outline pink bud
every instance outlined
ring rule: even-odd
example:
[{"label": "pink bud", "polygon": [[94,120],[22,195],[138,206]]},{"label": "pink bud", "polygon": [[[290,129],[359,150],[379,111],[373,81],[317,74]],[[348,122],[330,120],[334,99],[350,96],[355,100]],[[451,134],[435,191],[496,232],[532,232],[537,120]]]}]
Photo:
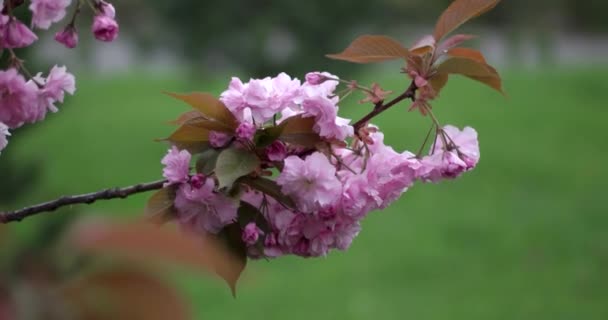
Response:
[{"label": "pink bud", "polygon": [[26,47],[30,45],[39,38],[25,25],[15,18],[11,17],[8,22],[8,23],[0,27],[0,47],[9,48],[19,48]]},{"label": "pink bud", "polygon": [[99,6],[100,12],[104,15],[110,18],[115,19],[116,12],[114,6],[111,4],[107,2],[102,0],[101,2],[100,0]]},{"label": "pink bud", "polygon": [[74,48],[77,46],[79,38],[76,29],[72,26],[68,26],[63,30],[59,32],[57,32],[54,38],[56,41],[64,45],[68,48]]},{"label": "pink bud", "polygon": [[252,141],[255,134],[256,130],[255,126],[253,124],[246,122],[242,122],[237,128],[235,133],[238,140],[243,141]]},{"label": "pink bud", "polygon": [[270,161],[283,161],[287,156],[287,150],[286,145],[279,141],[274,141],[271,145],[267,147],[265,151],[267,156]]},{"label": "pink bud", "polygon": [[117,38],[119,30],[119,26],[117,22],[112,18],[105,15],[96,15],[92,26],[92,30],[96,39],[101,41],[108,42],[114,41]]},{"label": "pink bud", "polygon": [[328,78],[319,72],[311,72],[307,74],[306,74],[305,78],[307,83],[309,83],[311,85],[319,85],[328,80]]},{"label": "pink bud", "polygon": [[242,238],[243,242],[249,246],[256,244],[259,239],[260,235],[262,235],[265,233],[253,222],[251,222],[247,224],[243,230],[242,234]]}]

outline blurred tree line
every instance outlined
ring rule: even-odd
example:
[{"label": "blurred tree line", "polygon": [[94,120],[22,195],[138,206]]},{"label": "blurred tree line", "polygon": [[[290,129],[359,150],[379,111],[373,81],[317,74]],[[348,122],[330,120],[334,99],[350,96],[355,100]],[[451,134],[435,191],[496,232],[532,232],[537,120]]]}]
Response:
[{"label": "blurred tree line", "polygon": [[[143,48],[153,48],[160,43],[170,48],[172,53],[178,53],[181,60],[225,71],[233,68],[253,76],[260,76],[284,71],[297,74],[314,69],[326,69],[331,65],[331,71],[340,72],[343,64],[330,63],[323,55],[340,50],[352,40],[356,34],[389,32],[397,37],[396,30],[410,26],[423,26],[430,31],[435,20],[451,1],[447,0],[335,0],[331,1],[311,0],[305,2],[294,0],[216,0],[208,1],[186,0],[177,1],[163,0],[153,1],[134,0],[116,3],[122,16],[122,29],[132,33]],[[599,1],[551,0],[504,0],[495,11],[472,23],[506,30],[516,48],[521,37],[531,38],[546,51],[551,51],[551,34],[562,29],[586,32],[605,31],[608,26],[604,21],[604,13],[608,8],[608,2]]]}]

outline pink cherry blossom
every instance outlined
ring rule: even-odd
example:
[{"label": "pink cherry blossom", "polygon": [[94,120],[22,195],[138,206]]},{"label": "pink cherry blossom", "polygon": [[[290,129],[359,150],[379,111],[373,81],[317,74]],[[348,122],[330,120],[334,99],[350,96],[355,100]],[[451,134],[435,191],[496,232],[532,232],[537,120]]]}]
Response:
[{"label": "pink cherry blossom", "polygon": [[204,183],[198,188],[188,183],[181,184],[177,192],[174,204],[178,214],[178,219],[182,227],[193,232],[199,233],[210,232],[215,234],[220,232],[225,226],[235,221],[237,214],[238,204],[222,195],[214,191],[215,183],[212,178],[207,178]]},{"label": "pink cherry blossom", "polygon": [[7,146],[8,142],[7,137],[10,136],[9,129],[8,131],[8,126],[0,122],[0,151],[1,151]]},{"label": "pink cherry blossom", "polygon": [[73,95],[76,89],[75,84],[75,77],[71,74],[67,72],[67,68],[64,66],[60,67],[54,66],[49,73],[48,78],[42,78],[40,74],[35,77],[36,82],[43,87],[39,91],[39,100],[45,110],[46,109],[56,113],[58,110],[54,104],[57,102],[63,103],[64,99],[64,93],[66,92],[71,95]]},{"label": "pink cherry blossom", "polygon": [[324,73],[318,72],[311,72],[306,74],[305,78],[307,83],[311,85],[319,85],[328,80],[328,78]]},{"label": "pink cherry blossom", "polygon": [[431,154],[423,158],[421,162],[422,166],[419,170],[418,175],[421,180],[429,182],[437,182],[443,179],[452,179],[458,177],[464,172],[471,170],[476,166],[479,160],[479,147],[477,137],[477,133],[473,128],[467,127],[461,131],[457,128],[453,126],[446,126],[443,128],[448,144],[446,148],[442,138],[438,136]]},{"label": "pink cherry blossom", "polygon": [[287,149],[284,143],[280,141],[275,141],[269,146],[265,149],[266,155],[269,161],[282,161],[286,158],[287,154]]},{"label": "pink cherry blossom", "polygon": [[31,81],[26,82],[22,75],[18,73],[16,69],[9,69],[5,71],[0,70],[0,107],[0,121],[11,128],[17,128],[21,126],[25,123],[33,123],[43,118],[46,112],[46,108],[41,108],[38,99],[38,88],[36,84]]},{"label": "pink cherry blossom", "polygon": [[24,24],[14,17],[9,17],[7,21],[3,23],[0,18],[0,23],[2,23],[0,27],[0,47],[9,48],[21,48],[26,47],[30,45],[38,39],[36,35]]},{"label": "pink cherry blossom", "polygon": [[102,14],[110,18],[115,19],[116,13],[114,6],[112,4],[102,0],[100,1],[99,2],[99,7]]},{"label": "pink cherry blossom", "polygon": [[235,134],[236,138],[241,141],[252,141],[256,132],[256,128],[253,124],[246,122],[242,122],[237,128]]},{"label": "pink cherry blossom", "polygon": [[163,176],[168,180],[168,184],[177,184],[187,182],[189,178],[191,155],[187,150],[181,150],[181,151],[174,146],[168,152],[166,156],[162,159],[161,163],[165,166],[163,170]]},{"label": "pink cherry blossom", "polygon": [[94,21],[92,26],[92,30],[96,39],[101,41],[108,42],[114,41],[118,37],[119,27],[118,23],[112,18],[103,14],[99,14],[94,17]]},{"label": "pink cherry blossom", "polygon": [[301,210],[305,212],[311,212],[319,208],[330,204],[338,198],[341,192],[341,185],[336,176],[336,170],[325,155],[319,152],[315,152],[303,160],[296,156],[287,157],[284,161],[284,168],[276,182],[282,187],[282,191],[286,194],[294,197],[297,201]]},{"label": "pink cherry blossom", "polygon": [[64,18],[66,14],[66,9],[70,4],[72,0],[32,0],[29,8],[32,12],[32,21],[33,25],[41,29],[49,29],[52,23],[58,22]]},{"label": "pink cherry blossom", "polygon": [[209,142],[212,147],[217,148],[222,148],[226,146],[230,141],[233,137],[231,135],[223,132],[215,131],[211,131],[209,135]]},{"label": "pink cherry blossom", "polygon": [[69,26],[67,27],[61,31],[57,32],[54,38],[56,41],[62,44],[68,48],[74,48],[78,45],[79,37],[77,31],[73,26]]},{"label": "pink cherry blossom", "polygon": [[245,227],[242,232],[242,239],[245,244],[249,246],[255,245],[258,241],[261,235],[265,234],[264,233],[254,222],[249,222]]}]

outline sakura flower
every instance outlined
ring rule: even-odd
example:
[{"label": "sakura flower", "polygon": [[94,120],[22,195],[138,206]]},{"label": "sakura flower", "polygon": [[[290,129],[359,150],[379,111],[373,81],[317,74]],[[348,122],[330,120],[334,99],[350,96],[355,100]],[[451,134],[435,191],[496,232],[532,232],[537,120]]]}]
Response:
[{"label": "sakura flower", "polygon": [[118,37],[119,27],[118,23],[112,18],[103,14],[99,14],[94,17],[94,21],[92,26],[92,30],[96,39],[101,41],[108,42],[114,41]]},{"label": "sakura flower", "polygon": [[26,82],[24,78],[14,69],[9,69],[5,71],[0,70],[0,107],[0,121],[11,128],[17,128],[21,126],[25,123],[33,123],[44,117],[46,109],[40,107],[38,100],[38,88],[36,84],[31,81]]},{"label": "sakura flower", "polygon": [[266,155],[269,161],[283,161],[287,155],[287,149],[284,143],[280,141],[275,141],[269,146],[265,149]]},{"label": "sakura flower", "polygon": [[[466,164],[468,169],[472,169],[477,165],[480,156],[478,138],[477,132],[472,127],[465,127],[461,132],[456,126],[448,125],[443,128],[444,133],[447,135],[448,143],[453,143],[456,149],[458,154]],[[443,149],[443,140],[438,138],[434,148],[436,152]]]},{"label": "sakura flower", "polygon": [[249,246],[255,245],[258,241],[261,235],[265,234],[264,233],[254,222],[249,222],[245,227],[242,232],[242,239],[245,244]]},{"label": "sakura flower", "polygon": [[77,46],[79,39],[77,31],[73,26],[68,26],[63,30],[56,33],[54,39],[68,48],[74,48]]},{"label": "sakura flower", "polygon": [[[36,35],[24,24],[14,17],[9,17],[6,23],[2,23],[0,27],[0,47],[9,48],[21,48],[26,47],[30,45],[38,39]],[[0,21],[4,19],[0,18]],[[0,17],[3,17],[1,14]]]},{"label": "sakura flower", "polygon": [[246,122],[242,122],[237,128],[235,134],[237,139],[241,141],[252,141],[256,132],[256,129],[254,125],[250,123]]},{"label": "sakura flower", "polygon": [[70,4],[72,0],[32,0],[29,8],[32,12],[32,21],[33,25],[41,29],[48,29],[52,23],[58,22],[64,18],[66,14],[66,9]]},{"label": "sakura flower", "polygon": [[115,19],[116,13],[114,6],[112,4],[105,1],[101,0],[98,5],[102,14],[110,18]]},{"label": "sakura flower", "polygon": [[179,149],[174,146],[168,152],[166,156],[162,159],[161,163],[165,166],[163,170],[163,176],[168,180],[168,184],[177,184],[187,182],[189,178],[191,155],[188,151],[184,150],[180,151]]},{"label": "sakura flower", "polygon": [[341,185],[335,174],[336,170],[325,155],[319,152],[315,152],[304,160],[296,156],[287,157],[284,161],[284,168],[276,182],[282,187],[282,191],[286,194],[294,197],[297,201],[301,210],[305,212],[311,212],[319,208],[330,204],[337,199],[341,192]]},{"label": "sakura flower", "polygon": [[58,110],[54,104],[57,102],[63,103],[64,99],[64,93],[66,92],[71,95],[73,95],[76,89],[75,84],[75,77],[71,74],[67,72],[67,68],[64,66],[62,67],[54,66],[49,73],[48,77],[44,80],[39,73],[35,78],[36,82],[43,87],[39,91],[39,99],[44,108],[48,108],[51,112],[57,112]]},{"label": "sakura flower", "polygon": [[216,148],[220,148],[225,147],[232,138],[232,136],[226,133],[217,131],[211,131],[209,135],[209,142],[212,147]]},{"label": "sakura flower", "polygon": [[210,232],[216,234],[220,232],[222,228],[231,223],[236,219],[237,215],[238,204],[222,195],[214,191],[215,183],[212,178],[206,178],[200,186],[195,186],[189,183],[181,184],[177,192],[174,204],[177,211],[178,221],[182,227],[193,232],[198,233]]}]

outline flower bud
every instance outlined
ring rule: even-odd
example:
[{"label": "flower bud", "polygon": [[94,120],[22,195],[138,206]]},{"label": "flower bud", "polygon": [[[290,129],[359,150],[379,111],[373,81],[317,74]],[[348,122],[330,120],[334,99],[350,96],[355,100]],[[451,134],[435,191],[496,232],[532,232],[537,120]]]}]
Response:
[{"label": "flower bud", "polygon": [[242,234],[242,238],[243,242],[249,246],[256,244],[259,239],[260,235],[264,234],[262,230],[253,222],[251,222],[247,224],[243,230]]},{"label": "flower bud", "polygon": [[54,38],[56,41],[62,44],[68,48],[74,48],[77,46],[79,38],[76,29],[72,26],[68,26],[63,30],[59,32],[57,32]]},{"label": "flower bud", "polygon": [[307,83],[309,83],[311,85],[319,85],[329,79],[326,76],[319,72],[309,72],[311,73],[307,73],[305,77]]},{"label": "flower bud", "polygon": [[108,42],[114,41],[118,37],[119,27],[118,23],[112,18],[102,14],[95,15],[94,21],[92,26],[92,30],[96,39],[101,41]]}]

